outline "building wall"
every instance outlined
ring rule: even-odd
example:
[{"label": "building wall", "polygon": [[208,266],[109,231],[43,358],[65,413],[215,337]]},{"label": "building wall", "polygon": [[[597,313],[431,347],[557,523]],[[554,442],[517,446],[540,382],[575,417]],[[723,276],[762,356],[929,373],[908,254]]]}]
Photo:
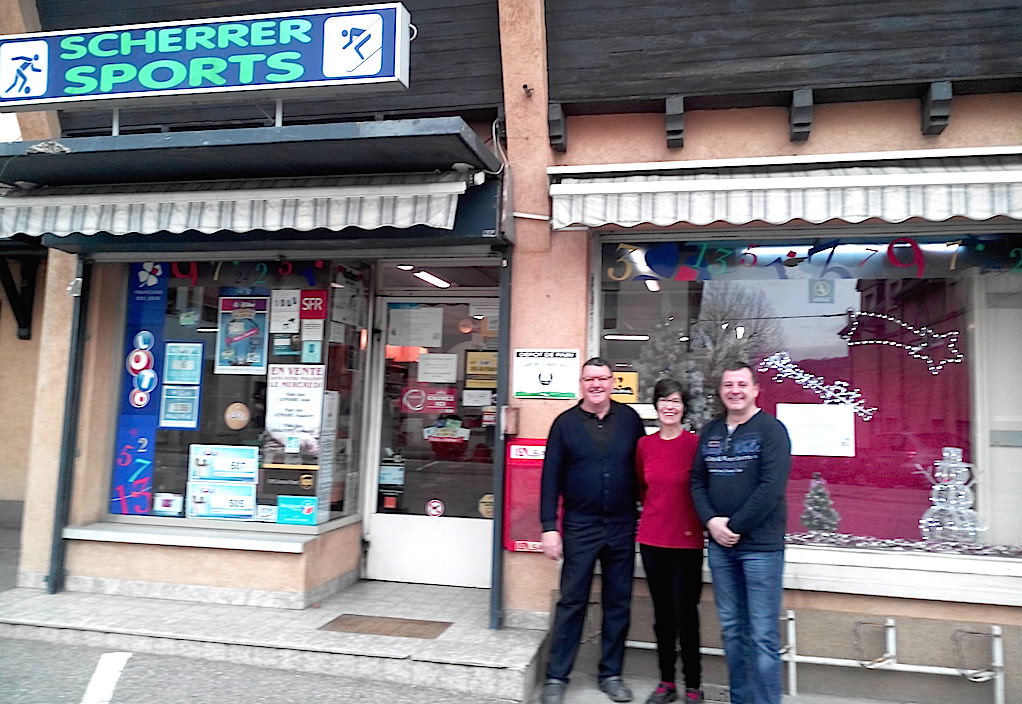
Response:
[{"label": "building wall", "polygon": [[[46,298],[43,283],[47,274],[44,262],[39,268],[33,316],[33,334],[31,340],[18,340],[17,325],[4,295],[0,294],[4,309],[0,314],[0,427],[5,428],[0,440],[0,450],[4,459],[0,463],[0,501],[24,501],[32,433],[32,409],[35,401],[36,385],[35,377],[41,348],[39,332]],[[38,21],[33,3],[16,0],[0,0],[0,33],[6,34],[38,30]],[[17,116],[17,125],[23,139],[40,139],[58,134],[59,130],[54,113],[24,113]],[[17,264],[11,264],[15,281],[19,280]]]},{"label": "building wall", "polygon": [[[4,302],[0,311],[0,427],[4,428],[0,441],[0,500],[24,501],[29,447],[32,432],[31,415],[25,411],[32,408],[36,394],[35,377],[39,360],[40,348],[38,331],[34,328],[31,340],[20,340],[17,335],[18,325],[5,295],[1,297]],[[43,308],[43,289],[41,283],[45,274],[45,266],[40,266],[38,274],[40,283],[36,290],[32,326],[38,326]],[[19,265],[15,262],[9,263],[15,282],[19,280]]]}]

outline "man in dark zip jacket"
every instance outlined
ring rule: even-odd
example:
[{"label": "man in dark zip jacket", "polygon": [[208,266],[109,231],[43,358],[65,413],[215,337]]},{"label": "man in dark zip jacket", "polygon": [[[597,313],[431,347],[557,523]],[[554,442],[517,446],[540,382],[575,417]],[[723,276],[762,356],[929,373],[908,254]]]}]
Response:
[{"label": "man in dark zip jacket", "polygon": [[[548,437],[541,481],[540,518],[542,525],[541,546],[548,558],[562,560],[560,597],[555,610],[547,668],[541,696],[541,704],[562,704],[581,638],[596,562],[601,564],[602,631],[598,686],[613,702],[630,702],[633,694],[621,676],[629,621],[635,550],[637,485],[635,469],[635,446],[644,433],[643,424],[636,412],[626,405],[610,400],[615,380],[608,361],[598,357],[587,360],[582,367],[581,383],[582,401],[556,417]],[[558,526],[558,513],[564,520]]]},{"label": "man in dark zip jacket", "polygon": [[786,516],[785,492],[791,464],[790,440],[785,426],[756,405],[760,389],[755,371],[746,363],[733,363],[724,368],[719,391],[726,414],[703,427],[691,475],[691,490],[696,509],[709,534],[708,555],[728,666],[732,704],[781,704],[782,677],[779,624],[781,602]]}]

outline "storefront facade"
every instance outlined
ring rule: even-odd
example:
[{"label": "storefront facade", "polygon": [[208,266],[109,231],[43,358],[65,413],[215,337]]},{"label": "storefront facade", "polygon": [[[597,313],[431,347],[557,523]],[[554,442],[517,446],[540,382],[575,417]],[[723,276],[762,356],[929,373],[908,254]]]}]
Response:
[{"label": "storefront facade", "polygon": [[[0,214],[49,247],[27,476],[20,585],[300,608],[361,578],[490,588],[493,625],[545,628],[557,579],[557,566],[536,553],[535,464],[508,462],[507,445],[541,447],[552,419],[574,401],[524,392],[512,373],[515,351],[552,350],[608,357],[615,365],[621,399],[643,409],[656,378],[678,375],[697,392],[688,423],[696,430],[713,411],[714,375],[724,357],[743,356],[760,368],[764,409],[783,416],[798,441],[790,494],[786,606],[798,613],[808,651],[855,658],[852,637],[858,622],[897,617],[920,662],[953,666],[951,632],[1004,626],[1011,662],[1022,626],[1017,496],[1019,295],[1022,86],[961,82],[968,92],[933,101],[941,74],[885,85],[881,70],[805,109],[804,94],[718,69],[736,83],[678,85],[670,64],[632,93],[633,67],[591,84],[570,61],[596,45],[571,42],[578,13],[642,11],[643,3],[549,5],[469,2],[460,22],[448,22],[437,2],[408,3],[421,36],[487,25],[491,63],[470,63],[480,48],[464,48],[465,92],[485,84],[491,92],[432,103],[413,91],[417,84],[454,86],[451,65],[411,74],[411,91],[345,106],[329,102],[282,106],[295,124],[255,128],[247,103],[226,103],[221,112],[169,104],[119,116],[136,134],[109,135],[108,112],[64,110],[61,130],[25,136],[57,139],[50,151],[5,145],[3,178],[48,186],[0,198]],[[934,702],[969,696],[969,684],[905,674],[890,691],[926,692]],[[945,448],[959,448],[971,474],[937,464]],[[955,65],[945,75],[989,78],[994,68]],[[67,4],[39,3],[56,30]],[[987,643],[976,641],[967,656],[986,659]],[[215,115],[219,129],[196,129]]]}]

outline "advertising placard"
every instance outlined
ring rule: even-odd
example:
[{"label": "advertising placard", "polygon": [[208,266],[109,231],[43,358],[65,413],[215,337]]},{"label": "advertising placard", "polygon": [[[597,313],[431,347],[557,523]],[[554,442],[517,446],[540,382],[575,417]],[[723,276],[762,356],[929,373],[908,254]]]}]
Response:
[{"label": "advertising placard", "polygon": [[201,392],[199,386],[187,386],[163,385],[161,394],[159,426],[163,428],[188,429],[194,430],[198,428]]},{"label": "advertising placard", "polygon": [[259,448],[254,446],[234,445],[216,445],[190,444],[189,449],[189,480],[203,480],[253,482],[258,481],[259,459]]},{"label": "advertising placard", "polygon": [[400,3],[360,6],[24,34],[0,37],[0,112],[36,109],[49,105],[53,110],[67,103],[110,107],[151,103],[170,97],[197,99],[229,98],[241,91],[271,91],[273,97],[298,92],[335,94],[346,86],[363,90],[408,87],[408,49],[410,41],[410,15]]},{"label": "advertising placard", "polygon": [[265,426],[265,439],[263,445],[264,467],[307,469],[318,468],[320,461],[320,439],[325,375],[323,365],[287,364],[272,364],[268,368]]},{"label": "advertising placard", "polygon": [[542,466],[545,455],[546,439],[514,438],[507,442],[505,491],[504,532],[504,546],[507,550],[519,552],[539,552],[542,527],[539,521],[539,497]]},{"label": "advertising placard", "polygon": [[256,508],[256,487],[254,483],[228,481],[189,481],[187,485],[186,518],[222,519],[237,520],[254,520]]},{"label": "advertising placard", "polygon": [[498,368],[498,353],[495,351],[466,351],[465,374],[470,375],[496,376]]},{"label": "advertising placard", "polygon": [[427,414],[452,414],[457,412],[458,396],[458,389],[454,387],[427,387],[413,386],[403,388],[401,395],[401,413],[416,414],[420,413]]},{"label": "advertising placard", "polygon": [[217,352],[214,368],[216,374],[225,374],[261,375],[266,374],[268,337],[268,297],[259,297],[226,296],[219,299],[219,320],[217,336]]},{"label": "advertising placard", "polygon": [[317,525],[317,499],[313,497],[289,496],[277,496],[277,515],[276,520],[278,524],[301,525]]},{"label": "advertising placard", "polygon": [[169,384],[196,385],[201,384],[203,353],[203,343],[167,342],[165,348],[164,377],[164,383]]},{"label": "advertising placard", "polygon": [[119,410],[109,509],[113,514],[149,514],[152,508],[154,453],[160,409],[157,393],[160,385],[159,370],[163,369],[163,330],[169,275],[168,265],[155,262],[144,262],[131,265],[125,327],[124,362],[119,400]]}]

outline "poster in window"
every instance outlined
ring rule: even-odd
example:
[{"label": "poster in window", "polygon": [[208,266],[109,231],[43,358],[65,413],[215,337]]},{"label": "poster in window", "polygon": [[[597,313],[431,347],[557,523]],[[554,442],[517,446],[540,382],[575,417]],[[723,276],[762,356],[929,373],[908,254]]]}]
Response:
[{"label": "poster in window", "polygon": [[203,356],[203,343],[167,342],[165,348],[164,373],[164,384],[201,385],[201,380]]},{"label": "poster in window", "polygon": [[301,292],[297,289],[281,289],[272,291],[271,298],[271,333],[299,333],[299,304]]},{"label": "poster in window", "polygon": [[417,304],[388,304],[389,323],[388,327],[387,344],[401,346],[424,347],[440,347],[443,343],[443,309],[436,307],[424,307]]},{"label": "poster in window", "polygon": [[266,375],[268,336],[268,297],[238,297],[220,297],[219,302],[219,321],[217,339],[217,353],[213,372],[219,374]]},{"label": "poster in window", "polygon": [[189,481],[187,485],[186,518],[220,519],[231,520],[255,520],[256,502],[256,483],[221,481]]},{"label": "poster in window", "polygon": [[320,438],[324,397],[324,366],[303,364],[274,364],[269,366],[267,389],[263,459],[264,467],[289,468],[315,468],[319,467]]},{"label": "poster in window", "polygon": [[193,430],[198,428],[200,404],[200,386],[190,386],[164,385],[162,389],[159,420],[159,427],[164,428],[187,429]]}]

